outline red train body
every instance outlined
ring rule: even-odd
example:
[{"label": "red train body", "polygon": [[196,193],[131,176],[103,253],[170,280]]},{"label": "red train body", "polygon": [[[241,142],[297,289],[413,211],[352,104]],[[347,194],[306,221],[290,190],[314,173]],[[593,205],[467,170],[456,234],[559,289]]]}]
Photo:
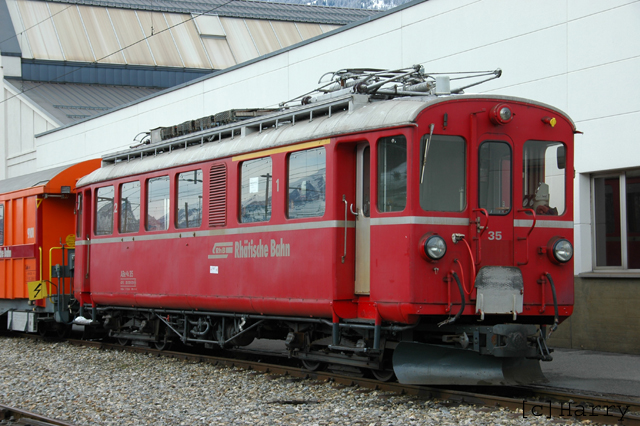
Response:
[{"label": "red train body", "polygon": [[533,101],[490,95],[440,95],[430,94],[392,99],[381,90],[362,95],[346,89],[320,97],[313,103],[148,144],[103,158],[103,167],[78,181],[75,296],[83,310],[91,305],[93,323],[106,327],[113,337],[164,346],[175,340],[214,347],[247,345],[256,337],[284,339],[291,354],[313,369],[329,362],[370,369],[378,378],[389,379],[394,371],[401,381],[415,383],[498,383],[527,381],[539,375],[538,360],[551,360],[546,342],[548,324],[557,327],[573,310],[573,122],[561,111]]}]

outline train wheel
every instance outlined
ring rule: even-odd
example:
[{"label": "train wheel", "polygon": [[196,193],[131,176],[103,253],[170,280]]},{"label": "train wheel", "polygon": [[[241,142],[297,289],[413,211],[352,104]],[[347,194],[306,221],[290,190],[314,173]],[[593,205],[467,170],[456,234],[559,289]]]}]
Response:
[{"label": "train wheel", "polygon": [[171,349],[173,343],[166,334],[162,339],[154,343],[154,345],[156,349],[162,351]]},{"label": "train wheel", "polygon": [[383,382],[387,382],[391,381],[395,378],[395,374],[393,370],[377,370],[371,369],[370,371],[375,379],[376,379]]},{"label": "train wheel", "polygon": [[55,328],[55,333],[58,338],[63,339],[67,338],[71,333],[72,328],[71,325],[62,324],[58,324]]},{"label": "train wheel", "polygon": [[301,361],[305,369],[311,371],[318,371],[324,369],[325,365],[325,364],[319,361],[313,361],[302,359]]}]

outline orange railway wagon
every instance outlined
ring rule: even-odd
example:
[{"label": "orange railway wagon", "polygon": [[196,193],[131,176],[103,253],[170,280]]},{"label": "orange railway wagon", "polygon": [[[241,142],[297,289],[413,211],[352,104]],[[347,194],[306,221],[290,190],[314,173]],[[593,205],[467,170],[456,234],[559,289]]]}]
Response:
[{"label": "orange railway wagon", "polygon": [[[46,332],[48,325],[56,324],[56,304],[62,306],[65,301],[62,295],[71,293],[72,279],[60,280],[59,276],[73,277],[69,272],[73,266],[75,189],[76,181],[100,166],[100,159],[95,159],[68,166],[63,166],[0,181],[0,312],[2,323],[12,330]],[[51,270],[50,261],[52,265],[65,265],[61,268]],[[56,326],[61,330],[66,327]]]}]

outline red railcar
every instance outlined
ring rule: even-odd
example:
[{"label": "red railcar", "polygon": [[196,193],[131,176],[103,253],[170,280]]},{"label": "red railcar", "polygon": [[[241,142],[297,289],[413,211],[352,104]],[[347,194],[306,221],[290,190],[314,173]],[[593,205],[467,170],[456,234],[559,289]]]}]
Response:
[{"label": "red railcar", "polygon": [[528,380],[539,371],[538,359],[551,359],[546,343],[548,324],[554,327],[573,312],[573,123],[561,110],[529,100],[493,95],[453,95],[426,80],[423,96],[396,97],[416,94],[416,84],[394,90],[357,86],[320,96],[305,105],[148,144],[103,158],[103,166],[79,181],[75,296],[116,338],[165,345],[173,340],[216,346],[244,346],[257,337],[285,340],[292,356],[302,359],[308,369],[334,362],[369,369],[379,378],[391,378],[393,370],[401,381],[415,383],[498,383]]}]

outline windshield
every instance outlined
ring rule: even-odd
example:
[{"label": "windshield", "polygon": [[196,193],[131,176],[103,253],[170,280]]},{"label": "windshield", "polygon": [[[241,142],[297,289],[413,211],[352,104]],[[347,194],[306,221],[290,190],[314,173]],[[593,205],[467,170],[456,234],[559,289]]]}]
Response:
[{"label": "windshield", "polygon": [[559,215],[565,212],[565,176],[566,172],[565,161],[565,146],[559,142],[537,141],[527,141],[524,146],[523,159],[523,198],[522,207],[533,209],[537,215]]}]

